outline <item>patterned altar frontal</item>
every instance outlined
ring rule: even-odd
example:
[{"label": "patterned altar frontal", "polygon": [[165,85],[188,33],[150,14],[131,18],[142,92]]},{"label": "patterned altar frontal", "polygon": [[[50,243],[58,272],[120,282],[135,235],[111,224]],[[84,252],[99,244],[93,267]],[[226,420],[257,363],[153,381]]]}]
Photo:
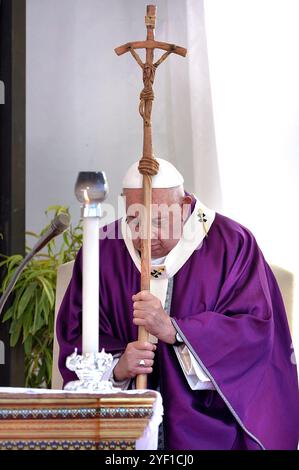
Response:
[{"label": "patterned altar frontal", "polygon": [[154,413],[153,408],[157,396],[157,392],[106,394],[51,392],[38,393],[0,392],[0,450],[135,450],[136,442],[143,434]]}]

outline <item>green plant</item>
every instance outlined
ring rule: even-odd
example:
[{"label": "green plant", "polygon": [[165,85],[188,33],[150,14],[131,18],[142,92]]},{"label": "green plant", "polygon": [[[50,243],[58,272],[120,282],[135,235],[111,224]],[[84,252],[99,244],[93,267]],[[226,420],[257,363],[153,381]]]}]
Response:
[{"label": "green plant", "polygon": [[[80,221],[76,227],[70,227],[58,240],[52,239],[45,249],[34,257],[23,271],[13,289],[13,299],[3,318],[3,322],[10,321],[10,344],[12,348],[21,340],[24,347],[25,357],[25,386],[32,387],[49,387],[51,382],[53,337],[54,333],[54,318],[56,283],[56,276],[59,265],[74,259],[82,243],[82,226]],[[17,254],[10,256],[0,255],[3,260],[0,265],[6,269],[5,276],[0,291],[4,291],[19,264],[23,260],[23,256]],[[62,212],[68,212],[68,208],[61,206],[51,206],[45,211],[46,215],[54,212],[54,216]],[[48,224],[39,234],[32,232],[26,232],[26,253],[32,249],[27,244],[27,237],[38,239],[48,228]]]}]

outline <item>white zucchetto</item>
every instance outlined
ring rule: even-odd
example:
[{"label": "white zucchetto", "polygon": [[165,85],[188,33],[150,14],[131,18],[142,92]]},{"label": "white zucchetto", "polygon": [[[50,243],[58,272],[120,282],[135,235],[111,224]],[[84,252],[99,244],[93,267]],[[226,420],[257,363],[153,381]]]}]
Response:
[{"label": "white zucchetto", "polygon": [[[184,183],[184,179],[181,173],[171,163],[166,160],[160,158],[156,158],[159,164],[159,170],[158,174],[152,177],[152,188],[170,188],[179,186]],[[122,184],[122,189],[137,189],[142,188],[143,175],[138,171],[139,160],[130,167],[124,177]]]}]

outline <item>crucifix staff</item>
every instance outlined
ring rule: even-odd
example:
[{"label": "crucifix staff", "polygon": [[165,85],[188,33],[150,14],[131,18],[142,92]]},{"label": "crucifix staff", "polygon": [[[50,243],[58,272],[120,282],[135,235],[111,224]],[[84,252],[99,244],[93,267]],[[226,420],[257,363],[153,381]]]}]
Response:
[{"label": "crucifix staff", "polygon": [[[151,214],[152,192],[152,177],[158,173],[159,169],[159,165],[153,154],[152,133],[151,117],[152,109],[152,103],[154,99],[153,84],[157,67],[172,53],[185,57],[187,52],[185,48],[168,43],[155,41],[154,36],[157,9],[155,5],[148,5],[146,11],[145,21],[147,32],[147,37],[145,41],[140,41],[130,42],[116,48],[115,51],[117,55],[121,55],[125,53],[130,52],[142,70],[144,87],[140,94],[139,112],[143,120],[143,153],[139,163],[139,171],[143,176],[143,193],[144,213],[141,219],[141,290],[150,290],[151,250]],[[147,387],[147,378],[146,374],[137,375],[136,386],[137,389],[143,389]],[[148,341],[148,333],[143,326],[138,326],[138,341]],[[165,51],[158,60],[154,62],[154,49],[159,49]],[[146,49],[146,59],[144,63],[135,49]]]}]

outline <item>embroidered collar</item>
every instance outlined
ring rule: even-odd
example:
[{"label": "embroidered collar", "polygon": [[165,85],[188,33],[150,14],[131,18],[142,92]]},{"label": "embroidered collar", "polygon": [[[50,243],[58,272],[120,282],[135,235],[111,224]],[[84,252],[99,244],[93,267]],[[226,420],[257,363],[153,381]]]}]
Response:
[{"label": "embroidered collar", "polygon": [[[151,272],[152,279],[170,278],[174,276],[190,257],[195,250],[200,248],[205,237],[207,236],[215,217],[215,211],[208,208],[203,204],[194,196],[196,202],[193,211],[184,225],[182,235],[180,239],[173,249],[167,255],[163,264],[161,265],[152,265]],[[132,239],[131,231],[126,221],[126,217],[124,216],[121,221],[121,230],[124,241],[132,259],[138,270],[141,271],[141,259],[137,250],[135,250]]]}]

